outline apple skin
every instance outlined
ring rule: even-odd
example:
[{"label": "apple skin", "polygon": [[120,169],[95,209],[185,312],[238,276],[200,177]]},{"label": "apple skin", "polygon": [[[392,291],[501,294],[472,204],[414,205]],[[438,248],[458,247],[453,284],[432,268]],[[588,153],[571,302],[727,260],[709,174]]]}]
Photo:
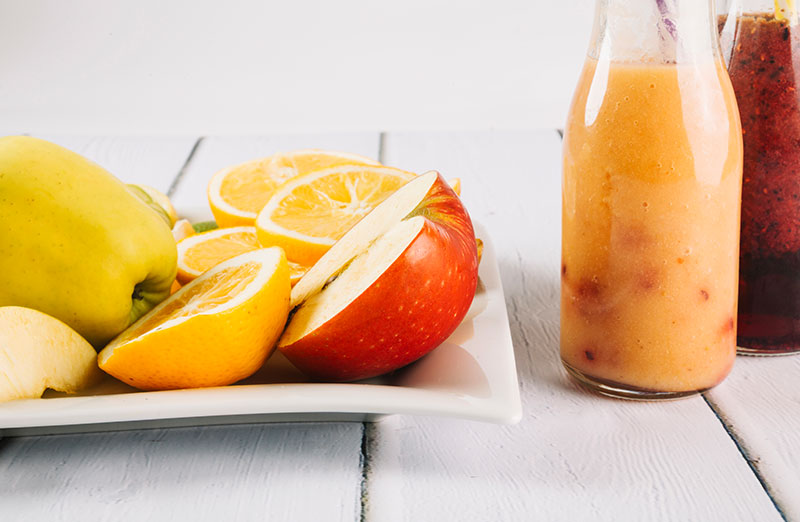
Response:
[{"label": "apple skin", "polygon": [[420,358],[441,344],[459,325],[471,305],[478,279],[478,259],[473,227],[468,213],[457,196],[440,175],[419,204],[405,219],[421,215],[425,221],[420,231],[397,259],[378,277],[374,283],[331,319],[312,332],[288,345],[279,344],[278,348],[293,364],[310,377],[321,380],[342,382],[369,378],[395,370]]},{"label": "apple skin", "polygon": [[64,322],[96,347],[100,347],[168,296],[177,271],[177,252],[170,228],[158,213],[131,192],[128,187],[101,167],[81,156],[55,144],[34,137],[11,136],[0,138],[0,306],[21,306],[41,311]]}]

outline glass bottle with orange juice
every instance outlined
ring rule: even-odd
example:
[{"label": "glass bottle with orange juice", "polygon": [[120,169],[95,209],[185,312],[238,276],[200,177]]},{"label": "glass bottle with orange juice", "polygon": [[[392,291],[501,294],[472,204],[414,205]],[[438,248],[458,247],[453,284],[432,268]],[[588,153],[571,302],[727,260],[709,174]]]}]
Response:
[{"label": "glass bottle with orange juice", "polygon": [[564,137],[563,168],[561,299],[561,359],[569,374],[586,386],[611,396],[647,399],[675,398],[702,392],[720,383],[730,371],[736,354],[737,291],[742,147],[741,128],[734,94],[720,53],[713,0],[597,0],[592,43],[570,109]]}]

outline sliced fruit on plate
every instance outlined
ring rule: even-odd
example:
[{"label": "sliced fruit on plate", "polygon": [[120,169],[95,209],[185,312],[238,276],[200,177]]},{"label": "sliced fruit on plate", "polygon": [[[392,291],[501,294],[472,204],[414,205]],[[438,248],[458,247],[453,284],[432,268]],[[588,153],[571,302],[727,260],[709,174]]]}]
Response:
[{"label": "sliced fruit on plate", "polygon": [[287,319],[290,289],[289,269],[282,251],[278,248],[268,248],[245,253],[221,263],[183,287],[113,340],[99,353],[98,362],[101,369],[130,385],[143,390],[171,389],[227,385],[247,377],[260,368],[274,347]]},{"label": "sliced fruit on plate", "polygon": [[178,218],[177,213],[168,196],[157,189],[147,185],[128,184],[128,188],[132,192],[160,214],[170,226],[174,225]]},{"label": "sliced fruit on plate", "polygon": [[[250,226],[216,229],[204,233],[193,235],[180,241],[177,246],[178,256],[178,282],[186,284],[211,268],[226,260],[246,252],[250,252],[262,248],[258,241],[255,228]],[[308,268],[289,261],[290,279],[293,286],[305,273]]]},{"label": "sliced fruit on plate", "polygon": [[469,309],[477,284],[477,251],[472,223],[460,200],[447,183],[434,171],[412,180],[385,200],[344,235],[308,272],[292,290],[292,305],[298,305],[278,344],[279,350],[304,373],[319,379],[341,381],[362,379],[386,373],[410,363],[437,347],[455,330]]},{"label": "sliced fruit on plate", "polygon": [[202,222],[194,223],[192,226],[195,233],[201,233],[206,232],[220,228],[218,224],[214,221],[204,221]]},{"label": "sliced fruit on plate", "polygon": [[173,236],[176,242],[177,242],[187,237],[194,235],[196,232],[194,228],[190,222],[186,219],[179,219],[173,226],[172,230]]},{"label": "sliced fruit on plate", "polygon": [[70,327],[57,319],[33,309],[13,306],[0,307],[0,402],[16,399],[40,397],[46,388],[71,393],[92,385],[102,374],[97,367],[97,355],[93,347]]},{"label": "sliced fruit on plate", "polygon": [[279,187],[258,215],[256,226],[261,244],[281,246],[285,251],[288,259],[305,266],[311,266],[340,238],[363,217],[392,193],[416,176],[411,173],[387,167],[345,165],[317,171],[294,178]]},{"label": "sliced fruit on plate", "polygon": [[380,165],[376,161],[354,154],[310,149],[276,154],[272,156],[246,162],[226,168],[216,173],[211,180],[208,187],[208,199],[215,218],[220,227],[225,227],[254,224],[257,215],[277,187],[289,179],[314,171],[345,164],[362,165]]},{"label": "sliced fruit on plate", "polygon": [[459,178],[452,178],[446,181],[448,182],[448,183],[455,193],[459,196],[461,196],[461,179]]}]

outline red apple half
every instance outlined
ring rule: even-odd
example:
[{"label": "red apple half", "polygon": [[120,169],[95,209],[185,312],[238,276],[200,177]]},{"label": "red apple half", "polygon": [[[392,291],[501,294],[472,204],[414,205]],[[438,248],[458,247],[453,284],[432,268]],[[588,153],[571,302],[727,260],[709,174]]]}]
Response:
[{"label": "red apple half", "polygon": [[413,362],[441,344],[457,327],[469,308],[475,292],[478,276],[476,244],[472,223],[459,198],[437,172],[429,172],[410,181],[380,204],[349,231],[322,257],[296,285],[292,293],[292,303],[298,305],[278,344],[278,349],[299,369],[313,378],[334,381],[347,381],[363,379],[389,372]]}]

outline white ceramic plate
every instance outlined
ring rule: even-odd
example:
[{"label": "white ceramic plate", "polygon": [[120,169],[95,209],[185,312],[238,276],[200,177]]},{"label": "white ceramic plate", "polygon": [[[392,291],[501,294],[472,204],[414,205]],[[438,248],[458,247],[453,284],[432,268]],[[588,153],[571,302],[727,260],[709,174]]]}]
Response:
[{"label": "white ceramic plate", "polygon": [[110,377],[99,385],[76,396],[47,391],[42,399],[21,400],[0,404],[0,434],[20,435],[220,424],[303,421],[370,421],[391,414],[432,415],[508,424],[517,423],[522,414],[512,342],[495,251],[485,229],[477,225],[478,236],[484,240],[478,292],[465,320],[447,341],[422,359],[390,375],[355,383],[335,384],[309,382],[277,351],[257,374],[233,386],[201,389],[152,392],[139,392]]}]

